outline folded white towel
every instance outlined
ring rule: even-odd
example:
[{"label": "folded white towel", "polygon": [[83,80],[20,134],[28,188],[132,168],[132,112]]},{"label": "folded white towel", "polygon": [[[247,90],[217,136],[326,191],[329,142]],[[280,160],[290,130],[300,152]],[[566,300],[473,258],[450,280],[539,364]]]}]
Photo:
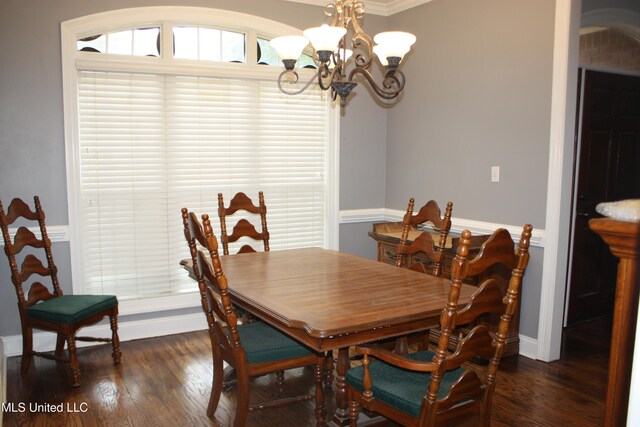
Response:
[{"label": "folded white towel", "polygon": [[629,200],[624,200],[612,202],[605,202],[601,203],[596,206],[596,211],[601,214],[608,217],[622,221],[629,222],[640,222],[640,199],[627,199]]}]

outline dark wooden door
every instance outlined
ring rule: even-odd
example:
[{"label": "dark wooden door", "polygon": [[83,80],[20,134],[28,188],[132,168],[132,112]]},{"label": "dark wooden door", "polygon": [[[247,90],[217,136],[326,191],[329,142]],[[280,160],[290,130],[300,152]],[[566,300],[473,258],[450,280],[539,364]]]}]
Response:
[{"label": "dark wooden door", "polygon": [[580,147],[577,170],[578,175],[575,199],[573,251],[567,319],[568,326],[612,313],[616,279],[617,260],[600,238],[588,228],[588,219],[601,216],[594,211],[597,203],[640,197],[640,77],[626,76],[587,70],[584,75],[584,94],[582,100],[582,114]]}]

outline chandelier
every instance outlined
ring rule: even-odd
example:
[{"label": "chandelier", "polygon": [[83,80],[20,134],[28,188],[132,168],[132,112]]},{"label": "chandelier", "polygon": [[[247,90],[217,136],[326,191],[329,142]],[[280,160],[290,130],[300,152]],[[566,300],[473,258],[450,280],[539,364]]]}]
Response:
[{"label": "chandelier", "polygon": [[[405,75],[398,69],[402,59],[416,39],[413,34],[397,31],[390,31],[377,34],[373,39],[361,29],[360,23],[364,14],[364,4],[358,0],[335,0],[326,6],[324,14],[332,19],[331,24],[307,29],[303,32],[304,36],[285,36],[272,39],[270,44],[277,52],[286,69],[278,77],[278,87],[284,94],[295,95],[304,92],[316,79],[322,90],[330,90],[334,101],[340,95],[340,104],[344,108],[348,96],[357,84],[353,79],[360,74],[380,98],[387,99],[396,98],[403,90],[405,83]],[[317,66],[317,72],[300,88],[294,85],[298,83],[299,77],[294,65],[310,41],[315,52],[312,58]],[[384,75],[380,84],[376,82],[370,70],[373,62],[374,53],[384,68]],[[349,46],[347,42],[347,36],[351,37]]]}]

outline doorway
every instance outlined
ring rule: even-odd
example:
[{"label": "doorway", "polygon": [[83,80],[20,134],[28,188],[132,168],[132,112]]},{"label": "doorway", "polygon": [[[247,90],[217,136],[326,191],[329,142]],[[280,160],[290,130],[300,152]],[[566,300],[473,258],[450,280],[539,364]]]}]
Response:
[{"label": "doorway", "polygon": [[602,216],[595,211],[595,207],[602,202],[636,198],[640,198],[640,77],[589,70],[580,70],[582,93],[577,124],[575,179],[573,211],[573,234],[571,238],[569,287],[567,294],[567,309],[565,326],[569,327],[592,320],[612,315],[616,280],[617,260],[599,237],[588,228],[589,219]]}]

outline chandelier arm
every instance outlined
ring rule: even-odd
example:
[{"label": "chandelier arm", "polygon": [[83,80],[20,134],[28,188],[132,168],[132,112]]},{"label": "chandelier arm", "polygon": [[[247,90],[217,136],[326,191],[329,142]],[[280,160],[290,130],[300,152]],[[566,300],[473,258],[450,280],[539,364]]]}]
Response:
[{"label": "chandelier arm", "polygon": [[295,80],[291,82],[293,84],[298,83],[299,79],[298,73],[294,70],[285,70],[278,76],[277,83],[278,87],[282,93],[289,95],[295,95],[299,94],[303,92],[315,81],[316,77],[321,73],[319,69],[316,74],[309,79],[309,80],[301,89],[293,91],[286,90],[282,85],[283,77],[287,74],[291,73],[295,76]]},{"label": "chandelier arm", "polygon": [[353,77],[357,74],[361,74],[367,81],[377,95],[384,99],[393,99],[397,97],[404,88],[405,80],[404,74],[398,70],[387,72],[383,81],[383,87],[381,87],[377,84],[369,71],[364,68],[354,68],[349,75],[349,80],[353,82]]},{"label": "chandelier arm", "polygon": [[[356,53],[354,56],[354,61],[357,67],[368,69],[370,68],[373,58],[373,43],[370,37],[365,33],[356,33],[352,39],[352,45],[354,52],[357,50],[361,50],[363,53]],[[366,52],[366,56],[362,54]],[[364,44],[364,48],[362,47]]]},{"label": "chandelier arm", "polygon": [[[351,40],[351,44],[354,51],[354,61],[358,67],[369,68],[373,59],[373,41],[369,35],[364,31],[360,25],[360,22],[364,15],[364,4],[360,1],[354,1],[349,9],[350,13],[350,22],[353,28],[353,35]],[[358,49],[362,51],[362,53],[355,53]]]},{"label": "chandelier arm", "polygon": [[[336,72],[340,69],[340,67],[336,67],[329,72],[329,68],[325,68],[324,72],[321,73],[319,69],[317,73],[319,87],[323,90],[327,90],[331,87],[331,83],[333,83],[335,79]],[[329,82],[325,86],[325,81]]]},{"label": "chandelier arm", "polygon": [[401,92],[404,88],[406,80],[404,75],[401,71],[396,69],[396,70],[388,70],[383,81],[383,87],[388,88],[394,86],[398,88],[398,92]]}]

